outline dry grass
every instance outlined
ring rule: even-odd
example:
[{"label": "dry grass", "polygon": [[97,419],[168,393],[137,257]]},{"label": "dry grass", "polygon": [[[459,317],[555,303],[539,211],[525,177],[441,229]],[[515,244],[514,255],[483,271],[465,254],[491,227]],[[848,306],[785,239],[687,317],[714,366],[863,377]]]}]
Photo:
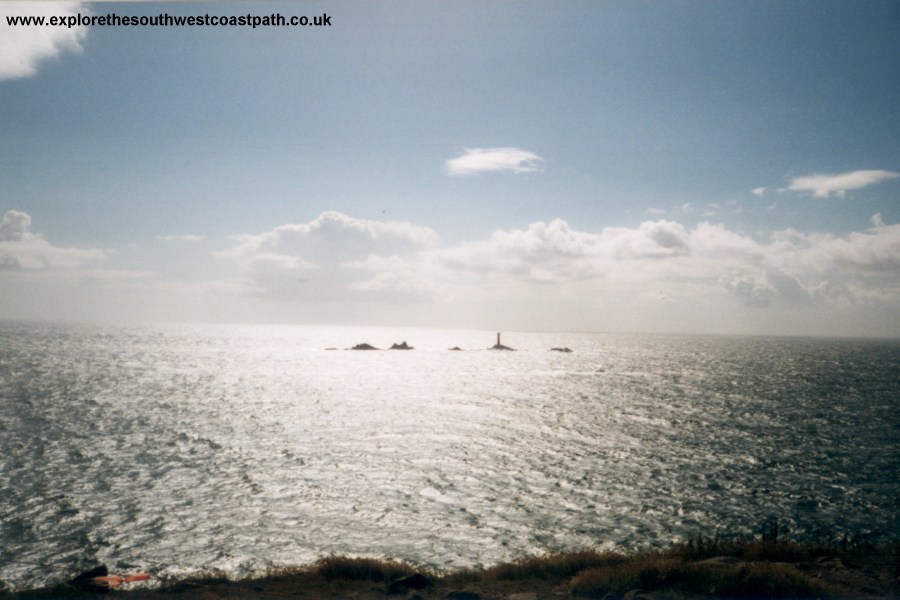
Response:
[{"label": "dry grass", "polygon": [[316,573],[328,581],[340,580],[381,582],[389,581],[412,574],[417,571],[422,571],[411,564],[406,562],[368,558],[351,558],[332,555],[318,561],[314,568]]},{"label": "dry grass", "polygon": [[594,567],[619,565],[626,560],[622,554],[607,552],[581,551],[569,553],[526,558],[488,568],[481,572],[480,579],[485,580],[565,579],[570,578],[582,571]]},{"label": "dry grass", "polygon": [[600,598],[608,594],[622,597],[628,590],[640,589],[652,593],[658,590],[727,598],[780,599],[827,598],[832,594],[829,586],[803,573],[791,565],[782,563],[756,562],[741,562],[730,565],[717,563],[688,562],[675,558],[659,556],[638,556],[618,566],[589,569],[579,574],[571,583],[571,591],[575,596]]},{"label": "dry grass", "polygon": [[[390,582],[415,573],[424,574],[431,584],[419,594],[427,600],[445,598],[452,590],[474,590],[484,598],[501,598],[520,591],[536,592],[540,598],[552,598],[562,595],[593,598],[621,598],[637,588],[658,599],[710,598],[796,599],[809,598],[900,598],[900,543],[802,544],[779,538],[776,524],[769,522],[767,534],[755,539],[698,536],[688,542],[667,549],[626,555],[612,552],[582,551],[526,558],[482,569],[463,569],[441,574],[402,561],[328,556],[309,566],[269,568],[263,576],[236,581],[228,579],[223,572],[209,571],[181,581],[164,582],[159,590],[137,588],[116,594],[134,600],[167,598],[173,600],[266,598],[278,595],[335,600],[352,596],[364,600],[391,597]],[[0,600],[54,600],[86,597],[76,590],[61,587],[17,593],[4,592],[0,585]]]}]

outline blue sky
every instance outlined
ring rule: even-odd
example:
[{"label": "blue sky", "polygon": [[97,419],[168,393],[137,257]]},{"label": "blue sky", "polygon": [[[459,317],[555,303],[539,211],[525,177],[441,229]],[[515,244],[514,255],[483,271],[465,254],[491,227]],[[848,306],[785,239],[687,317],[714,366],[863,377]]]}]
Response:
[{"label": "blue sky", "polygon": [[0,23],[0,142],[3,227],[0,232],[0,318],[273,321],[557,329],[868,335],[900,335],[900,14],[892,2],[377,2],[318,3],[4,3],[3,15],[54,13],[332,15],[330,28],[24,28]]}]

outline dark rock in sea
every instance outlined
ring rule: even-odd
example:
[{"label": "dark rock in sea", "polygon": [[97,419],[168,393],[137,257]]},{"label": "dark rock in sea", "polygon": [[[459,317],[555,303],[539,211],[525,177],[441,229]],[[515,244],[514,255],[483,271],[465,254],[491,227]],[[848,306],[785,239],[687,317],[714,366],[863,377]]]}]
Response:
[{"label": "dark rock in sea", "polygon": [[455,347],[448,349],[451,351],[462,351],[462,349],[460,347],[456,346]]},{"label": "dark rock in sea", "polygon": [[352,350],[377,350],[379,349],[367,343],[362,343],[356,345],[352,347]]},{"label": "dark rock in sea", "polygon": [[409,589],[421,590],[432,586],[433,584],[429,578],[417,572],[408,576],[402,577],[391,582],[388,588],[388,594],[397,594],[402,593]]},{"label": "dark rock in sea", "polygon": [[406,341],[403,341],[403,342],[399,344],[395,343],[389,348],[392,350],[410,350],[414,349],[414,348],[408,345]]},{"label": "dark rock in sea", "polygon": [[573,350],[567,347],[554,347],[549,350],[551,351],[567,353],[569,353],[573,352]]}]

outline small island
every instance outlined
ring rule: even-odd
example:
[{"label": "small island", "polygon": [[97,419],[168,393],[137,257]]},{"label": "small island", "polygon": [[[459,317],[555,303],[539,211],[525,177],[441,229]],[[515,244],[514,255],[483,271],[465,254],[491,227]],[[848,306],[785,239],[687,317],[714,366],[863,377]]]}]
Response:
[{"label": "small island", "polygon": [[413,350],[414,348],[408,345],[406,341],[403,341],[403,342],[399,344],[395,343],[390,347],[390,350]]},{"label": "small island", "polygon": [[379,349],[367,343],[361,343],[356,345],[351,348],[353,350],[377,350]]},{"label": "small island", "polygon": [[489,348],[489,350],[496,350],[515,351],[515,349],[504,345],[501,342],[501,335],[498,331],[497,336],[497,340],[495,345]]}]

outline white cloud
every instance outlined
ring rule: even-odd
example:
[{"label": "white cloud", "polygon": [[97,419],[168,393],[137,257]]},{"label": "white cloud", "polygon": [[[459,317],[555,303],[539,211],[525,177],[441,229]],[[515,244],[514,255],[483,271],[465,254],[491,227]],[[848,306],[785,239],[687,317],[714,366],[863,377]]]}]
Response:
[{"label": "white cloud", "polygon": [[39,235],[31,231],[31,217],[26,213],[10,209],[5,214],[0,225],[0,270],[73,269],[100,262],[106,258],[106,254],[100,250],[89,250],[73,248],[64,248],[51,245]]},{"label": "white cloud", "polygon": [[751,193],[759,197],[763,197],[768,189],[765,187],[758,187],[751,190]]},{"label": "white cloud", "polygon": [[879,274],[896,284],[900,278],[900,225],[883,225],[863,233],[854,232],[845,237],[826,235],[809,236],[810,247],[808,251],[817,261],[820,273],[827,268],[832,270],[843,269],[859,275],[866,274]]},{"label": "white cloud", "polygon": [[392,254],[432,246],[437,242],[437,235],[433,230],[403,222],[356,219],[335,211],[328,211],[308,223],[282,225],[262,234],[237,236],[238,245],[226,254],[241,256],[252,256],[260,252],[267,252],[297,256],[312,257],[334,263],[363,258],[371,253]]},{"label": "white cloud", "polygon": [[516,148],[502,147],[500,148],[481,148],[469,149],[460,157],[449,159],[445,162],[445,170],[449,175],[460,176],[476,175],[482,173],[502,171],[508,171],[516,173],[523,173],[536,171],[544,159],[534,153]]},{"label": "white cloud", "polygon": [[811,192],[814,197],[826,198],[832,195],[844,197],[847,191],[862,188],[895,178],[900,177],[900,173],[883,170],[858,170],[850,172],[837,174],[813,175],[800,177],[793,179],[787,189],[791,191],[804,191]]},{"label": "white cloud", "polygon": [[86,4],[82,2],[70,2],[49,1],[45,2],[0,2],[0,80],[26,77],[34,75],[42,62],[55,58],[66,52],[82,52],[81,42],[87,34],[87,27],[65,27],[13,26],[7,25],[6,16],[45,16],[72,16],[79,13],[84,14],[89,12]]},{"label": "white cloud", "polygon": [[747,270],[734,270],[723,274],[719,279],[719,284],[738,298],[744,305],[752,307],[765,307],[770,305],[775,295],[775,289],[762,278]]},{"label": "white cloud", "polygon": [[602,272],[595,267],[602,267],[595,259],[599,256],[601,242],[595,235],[571,229],[565,221],[557,219],[548,223],[532,223],[526,230],[496,231],[489,240],[468,243],[457,247],[434,252],[430,256],[449,279],[466,274],[477,277],[499,275],[508,276],[523,282],[540,283],[553,283],[602,276]]},{"label": "white cloud", "polygon": [[[790,229],[757,239],[712,222],[690,227],[673,220],[649,220],[632,227],[609,227],[594,231],[582,231],[559,219],[496,231],[483,239],[440,248],[436,232],[413,223],[357,219],[330,211],[306,223],[281,225],[263,233],[238,236],[231,248],[221,252],[215,280],[170,280],[158,273],[103,270],[91,267],[106,256],[99,251],[55,247],[33,232],[28,214],[9,210],[0,226],[0,289],[0,311],[38,318],[43,310],[65,315],[121,315],[130,310],[163,318],[298,320],[305,322],[381,323],[384,316],[401,325],[416,315],[416,324],[494,327],[794,333],[900,334],[900,227],[873,217],[874,227],[845,235],[810,234]],[[82,313],[70,312],[72,302],[81,306]]]},{"label": "white cloud", "polygon": [[16,210],[10,210],[5,213],[2,223],[0,221],[0,242],[19,242],[23,240],[35,237],[30,231],[32,221],[30,215]]},{"label": "white cloud", "polygon": [[683,226],[673,221],[660,220],[641,223],[637,229],[631,228],[606,228],[599,236],[599,242],[603,249],[603,254],[617,259],[656,258],[681,254],[688,252],[688,235]]},{"label": "white cloud", "polygon": [[361,220],[334,211],[324,213],[309,223],[282,225],[262,234],[237,236],[238,245],[229,250],[215,254],[219,257],[235,261],[250,286],[263,294],[272,293],[283,296],[325,300],[332,295],[343,297],[357,295],[354,290],[375,289],[360,285],[371,277],[372,265],[381,264],[375,259],[405,256],[433,247],[437,241],[437,235],[433,230],[404,222]]},{"label": "white cloud", "polygon": [[665,296],[667,304],[694,311],[698,305],[713,303],[718,311],[729,305],[757,310],[788,310],[792,307],[866,305],[894,306],[900,303],[900,226],[878,226],[865,232],[841,236],[806,234],[793,230],[780,231],[763,242],[705,221],[690,229],[675,221],[648,220],[635,227],[610,227],[597,232],[578,231],[559,219],[531,224],[527,228],[495,231],[489,238],[445,248],[436,248],[436,233],[409,223],[360,221],[339,213],[326,213],[307,224],[281,226],[255,236],[240,236],[238,246],[219,255],[236,261],[247,288],[260,295],[300,301],[312,301],[470,303],[479,306],[516,306],[531,303],[550,310],[564,300],[585,308],[595,303],[641,306]]}]

